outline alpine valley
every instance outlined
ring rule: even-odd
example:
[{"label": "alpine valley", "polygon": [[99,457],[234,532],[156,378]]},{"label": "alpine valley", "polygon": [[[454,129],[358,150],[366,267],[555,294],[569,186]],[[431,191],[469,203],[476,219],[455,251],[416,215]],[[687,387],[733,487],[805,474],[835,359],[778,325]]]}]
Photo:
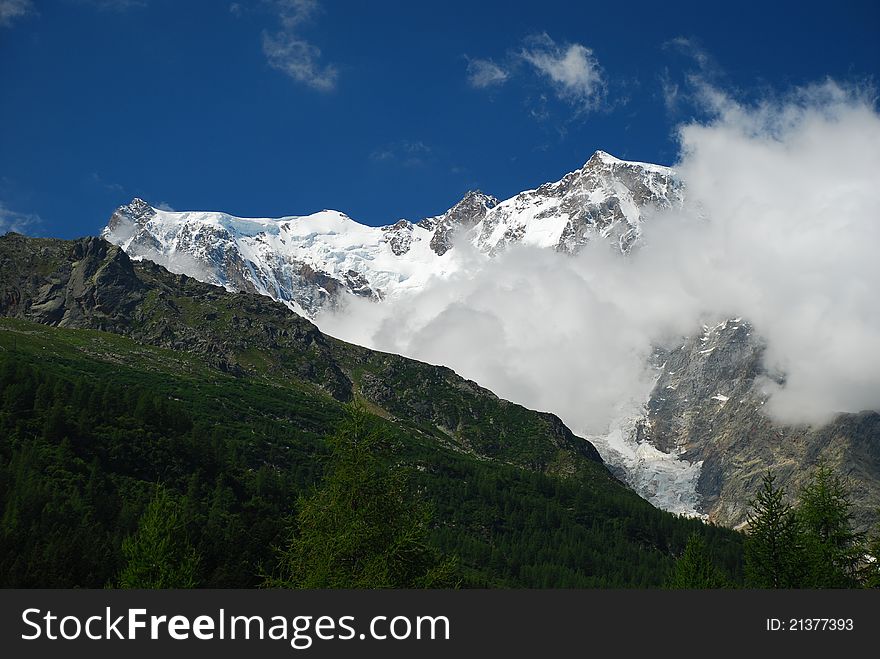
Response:
[{"label": "alpine valley", "polygon": [[[652,375],[651,393],[601,433],[587,433],[560,415],[501,398],[465,372],[344,341],[321,330],[321,324],[354,303],[381,310],[424,293],[430,286],[525,248],[556,259],[577,259],[596,247],[622,263],[652,246],[644,235],[653,215],[686,204],[687,187],[669,167],[622,161],[598,150],[580,170],[503,201],[474,190],[442,215],[365,227],[336,210],[274,219],[237,218],[221,212],[166,212],[138,198],[114,211],[101,236],[69,240],[27,237],[11,232],[0,238],[0,573],[5,587],[449,587],[723,587],[766,583],[744,573],[744,524],[757,493],[771,470],[790,498],[833,473],[849,480],[855,531],[872,529],[880,502],[880,413],[842,414],[821,427],[782,425],[763,413],[767,378],[783,383],[786,376],[764,365],[765,343],[746,317],[719,319],[650,352],[643,367]],[[792,584],[806,586],[868,584],[860,534],[844,544],[858,548],[854,572],[828,582],[826,564],[817,558]]]},{"label": "alpine valley", "polygon": [[[238,218],[219,212],[175,212],[156,209],[139,198],[115,210],[101,236],[124,250],[131,259],[149,261],[227,290],[268,296],[321,326],[324,314],[344,306],[351,295],[381,305],[422,292],[431,280],[447,278],[473,265],[473,259],[492,259],[515,244],[537,247],[575,256],[588,244],[605,243],[623,259],[634,249],[651,249],[642,239],[642,227],[656,211],[682,205],[687,188],[670,167],[621,160],[598,150],[583,167],[560,178],[502,201],[474,190],[443,214],[414,221],[402,219],[381,227],[364,226],[337,210],[273,219]],[[864,530],[876,522],[880,499],[880,413],[842,414],[823,427],[782,425],[761,412],[767,397],[759,383],[769,378],[782,383],[785,377],[764,365],[764,343],[747,318],[733,317],[695,328],[675,349],[657,347],[649,362],[656,381],[648,399],[625,414],[604,433],[588,435],[611,470],[645,498],[665,510],[698,517],[735,528],[745,524],[750,498],[769,468],[788,491],[797,491],[815,464],[828,464],[852,482],[856,524]],[[247,368],[235,358],[229,368]]]},{"label": "alpine valley", "polygon": [[[380,556],[364,582],[365,564],[353,563],[359,582],[336,568],[322,587],[409,587],[434,584],[491,587],[662,587],[691,537],[704,542],[732,584],[742,581],[742,539],[736,532],[658,510],[617,480],[588,441],[574,435],[557,417],[511,403],[444,368],[348,344],[324,335],[309,321],[261,294],[227,291],[145,261],[133,261],[120,248],[96,237],[68,241],[7,234],[0,238],[0,484],[4,512],[0,540],[0,575],[4,587],[254,587],[274,574],[278,548],[312,528],[322,539],[315,549],[365,561]],[[387,568],[418,563],[432,551],[454,560],[452,579],[416,580]],[[344,522],[319,511],[317,527],[306,522],[312,492],[336,496]],[[351,427],[348,417],[355,418],[354,461],[339,456],[328,438]],[[387,475],[406,472],[407,487]],[[356,453],[368,440],[371,454]]]}]

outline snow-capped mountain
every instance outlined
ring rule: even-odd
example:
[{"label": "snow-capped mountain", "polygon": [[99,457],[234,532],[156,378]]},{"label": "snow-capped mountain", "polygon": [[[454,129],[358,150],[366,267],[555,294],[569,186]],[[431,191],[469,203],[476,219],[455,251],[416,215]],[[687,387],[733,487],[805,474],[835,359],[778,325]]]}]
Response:
[{"label": "snow-capped mountain", "polygon": [[[221,212],[174,212],[157,209],[138,198],[116,210],[101,235],[136,259],[150,259],[176,272],[231,289],[265,294],[314,319],[348,293],[381,302],[421,292],[433,277],[443,278],[473,266],[474,255],[488,261],[510,245],[524,244],[572,254],[590,242],[603,241],[612,249],[627,253],[640,235],[643,219],[654,209],[682,204],[684,187],[669,167],[619,160],[599,150],[579,170],[503,201],[474,190],[445,213],[416,222],[403,219],[380,228],[362,225],[337,210],[273,219],[238,218]],[[857,519],[865,525],[880,503],[880,458],[876,450],[880,429],[880,414],[842,415],[822,428],[779,425],[760,412],[766,398],[761,382],[780,375],[766,372],[763,365],[764,344],[748,323],[738,317],[683,338],[679,348],[656,350],[656,382],[647,400],[622,406],[619,418],[604,435],[585,435],[601,452],[603,459],[641,495],[659,507],[679,513],[703,516],[733,527],[745,521],[749,500],[764,470],[775,469],[782,485],[798,486],[818,458],[853,477],[858,495]]]},{"label": "snow-capped mountain", "polygon": [[384,227],[363,226],[339,211],[326,210],[311,215],[276,218],[240,218],[218,212],[174,212],[157,209],[138,198],[116,210],[101,236],[122,247],[130,256],[155,261],[173,270],[228,289],[262,293],[287,304],[297,312],[311,317],[328,305],[333,305],[342,291],[378,300],[421,289],[431,277],[444,277],[460,267],[454,256],[455,240],[464,240],[489,257],[511,244],[519,243],[573,253],[591,240],[604,239],[621,251],[627,251],[639,234],[644,209],[679,203],[683,188],[668,167],[623,161],[598,150],[583,167],[557,180],[503,201],[474,190],[443,214],[414,222],[403,219]]}]

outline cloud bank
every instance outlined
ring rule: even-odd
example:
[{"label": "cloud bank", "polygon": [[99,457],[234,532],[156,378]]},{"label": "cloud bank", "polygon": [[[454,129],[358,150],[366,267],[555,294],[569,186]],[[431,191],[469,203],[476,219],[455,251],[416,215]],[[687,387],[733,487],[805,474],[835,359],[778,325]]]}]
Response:
[{"label": "cloud bank", "polygon": [[462,263],[457,275],[433,282],[415,296],[379,304],[352,299],[343,311],[320,316],[318,325],[332,334],[357,343],[445,365],[516,402],[557,413],[579,433],[601,434],[630,401],[644,401],[653,383],[645,364],[654,345],[671,345],[698,330],[701,322],[735,316],[747,318],[767,341],[766,365],[786,372],[785,386],[766,384],[771,397],[766,409],[781,422],[823,423],[836,413],[880,408],[880,305],[876,304],[880,270],[880,185],[880,120],[872,98],[829,82],[777,99],[747,106],[708,86],[701,92],[714,118],[679,127],[681,153],[676,168],[687,185],[685,207],[646,218],[643,247],[623,258],[602,244],[589,245],[576,257],[520,246],[489,260],[462,243],[455,252]]}]

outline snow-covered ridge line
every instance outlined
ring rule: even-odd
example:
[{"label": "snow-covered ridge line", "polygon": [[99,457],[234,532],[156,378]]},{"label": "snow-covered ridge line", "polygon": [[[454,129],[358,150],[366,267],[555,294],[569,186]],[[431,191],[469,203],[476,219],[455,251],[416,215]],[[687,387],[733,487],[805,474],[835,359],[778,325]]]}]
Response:
[{"label": "snow-covered ridge line", "polygon": [[681,187],[669,167],[623,161],[599,150],[583,166],[560,179],[502,201],[474,190],[445,213],[416,222],[404,220],[382,227],[367,226],[338,211],[326,210],[309,215],[274,218],[242,218],[219,212],[180,212],[157,209],[138,198],[116,210],[101,235],[124,249],[134,258],[145,258],[212,284],[269,295],[310,318],[334,303],[345,292],[377,300],[396,297],[422,288],[431,277],[446,277],[461,267],[453,248],[456,240],[464,239],[488,257],[516,243],[574,253],[593,239],[607,240],[625,252],[639,236],[643,208],[650,206],[664,207],[680,201]]}]

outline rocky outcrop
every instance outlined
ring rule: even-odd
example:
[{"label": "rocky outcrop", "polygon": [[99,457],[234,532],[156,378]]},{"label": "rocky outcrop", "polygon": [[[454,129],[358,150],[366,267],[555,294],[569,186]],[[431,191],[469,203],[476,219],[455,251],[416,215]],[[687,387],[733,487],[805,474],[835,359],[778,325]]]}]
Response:
[{"label": "rocky outcrop", "polygon": [[420,221],[419,226],[433,232],[430,242],[431,249],[440,257],[452,248],[456,233],[461,230],[471,228],[484,219],[489,211],[498,204],[498,200],[477,190],[468,192],[458,203],[442,215]]},{"label": "rocky outcrop", "polygon": [[852,489],[855,519],[862,530],[876,524],[880,507],[880,413],[843,414],[822,427],[784,425],[773,421],[763,410],[768,398],[762,383],[772,380],[782,382],[783,374],[767,372],[763,360],[764,344],[751,325],[737,318],[708,327],[675,349],[658,353],[659,376],[647,406],[647,415],[637,429],[638,438],[690,462],[703,462],[697,486],[701,512],[717,523],[735,527],[745,523],[750,500],[756,493],[762,476],[769,468],[777,474],[779,483],[793,496],[821,461],[849,479]]}]

